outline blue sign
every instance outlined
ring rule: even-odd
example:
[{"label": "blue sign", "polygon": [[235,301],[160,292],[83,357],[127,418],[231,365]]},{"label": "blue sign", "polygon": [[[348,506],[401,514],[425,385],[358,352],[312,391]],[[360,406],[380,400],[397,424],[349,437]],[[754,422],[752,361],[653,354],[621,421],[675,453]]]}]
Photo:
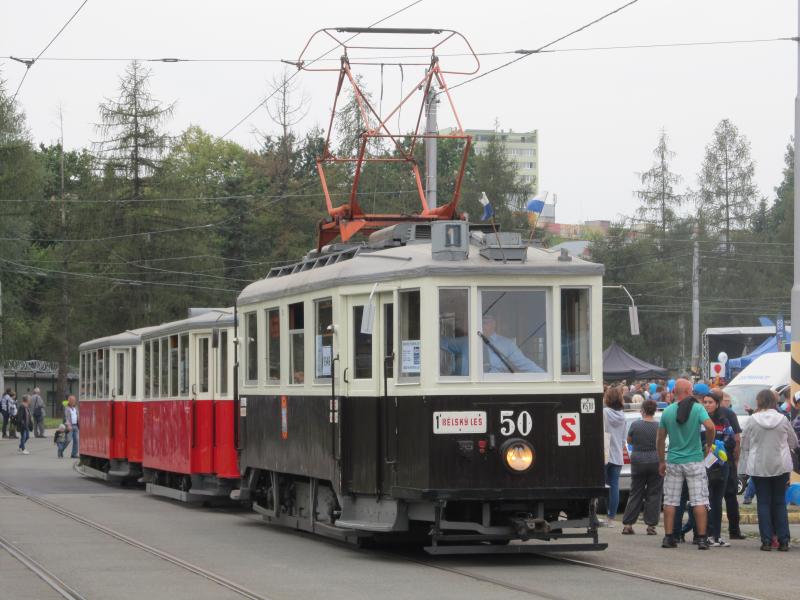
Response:
[{"label": "blue sign", "polygon": [[777,343],[778,351],[784,351],[785,327],[784,316],[781,314],[779,314],[776,319],[776,331]]}]

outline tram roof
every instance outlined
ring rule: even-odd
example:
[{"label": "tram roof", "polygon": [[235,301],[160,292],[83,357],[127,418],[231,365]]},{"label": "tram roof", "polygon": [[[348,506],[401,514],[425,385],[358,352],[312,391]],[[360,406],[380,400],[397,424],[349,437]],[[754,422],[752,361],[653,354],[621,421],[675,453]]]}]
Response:
[{"label": "tram roof", "polygon": [[79,345],[79,351],[85,351],[108,347],[120,347],[133,346],[139,343],[143,335],[156,327],[146,327],[126,331],[116,334],[90,340]]},{"label": "tram roof", "polygon": [[572,256],[569,261],[559,260],[560,253],[543,249],[528,247],[526,262],[503,262],[485,259],[473,245],[467,259],[451,261],[432,259],[431,243],[418,243],[366,252],[355,252],[352,258],[330,264],[277,277],[269,277],[255,282],[245,287],[238,297],[239,304],[247,304],[339,286],[416,278],[430,276],[473,278],[484,275],[517,275],[602,276],[605,266]]},{"label": "tram roof", "polygon": [[234,323],[234,310],[231,306],[230,308],[210,308],[201,313],[185,319],[168,322],[160,325],[148,328],[146,332],[141,335],[142,340],[169,334],[221,326],[232,326]]}]

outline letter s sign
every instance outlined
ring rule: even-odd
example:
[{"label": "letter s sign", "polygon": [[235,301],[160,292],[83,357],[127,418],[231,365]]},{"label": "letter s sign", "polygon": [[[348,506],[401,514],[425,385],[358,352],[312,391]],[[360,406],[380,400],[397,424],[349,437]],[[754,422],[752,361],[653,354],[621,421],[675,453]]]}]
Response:
[{"label": "letter s sign", "polygon": [[558,446],[580,446],[580,413],[557,413],[557,422],[558,426],[557,430]]}]

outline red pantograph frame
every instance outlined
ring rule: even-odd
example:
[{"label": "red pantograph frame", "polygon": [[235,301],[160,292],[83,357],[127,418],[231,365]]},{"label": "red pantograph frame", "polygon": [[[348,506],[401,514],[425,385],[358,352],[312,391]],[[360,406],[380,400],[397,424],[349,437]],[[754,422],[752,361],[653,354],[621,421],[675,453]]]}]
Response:
[{"label": "red pantograph frame", "polygon": [[[461,187],[472,138],[465,134],[443,74],[472,75],[480,69],[479,59],[464,36],[452,30],[375,28],[327,28],[316,31],[306,44],[296,64],[299,69],[310,71],[339,71],[338,81],[322,156],[317,158],[316,163],[330,219],[323,219],[318,226],[318,250],[340,237],[346,242],[359,233],[369,233],[391,225],[403,222],[425,222],[462,218],[456,211],[460,197]],[[351,69],[352,65],[381,65],[378,59],[350,59],[347,54],[349,49],[390,50],[426,50],[431,52],[429,63],[414,62],[392,63],[396,65],[427,66],[426,73],[385,117],[380,116],[363,93]],[[365,213],[358,200],[358,187],[363,165],[370,162],[407,163],[413,175],[422,210],[416,215]],[[418,141],[428,138],[464,140],[465,144],[452,198],[446,204],[433,208],[429,206],[423,186],[419,168],[413,156]],[[338,102],[345,80],[349,82],[355,95],[364,131],[361,135],[357,156],[336,156],[331,149],[331,135]],[[457,128],[455,132],[447,135],[420,133],[425,100],[434,81],[439,85],[439,94],[444,94],[456,120]],[[362,46],[348,45],[349,40],[364,34],[425,34],[446,36],[432,46]],[[349,201],[339,206],[333,206],[324,167],[338,163],[354,163],[355,167]],[[316,61],[305,64],[303,57],[315,37],[321,33],[333,39],[343,52],[339,68],[311,67]],[[436,51],[442,44],[455,37],[462,39],[476,65],[473,71],[442,70]],[[389,120],[417,94],[421,97],[414,130],[410,135],[390,131]],[[397,157],[372,157],[367,155],[369,140],[379,138],[390,139],[397,151]],[[354,34],[344,41],[336,37],[333,32]],[[408,148],[404,148],[400,141],[401,137],[410,137]],[[370,127],[370,114],[378,121],[374,127]]]}]

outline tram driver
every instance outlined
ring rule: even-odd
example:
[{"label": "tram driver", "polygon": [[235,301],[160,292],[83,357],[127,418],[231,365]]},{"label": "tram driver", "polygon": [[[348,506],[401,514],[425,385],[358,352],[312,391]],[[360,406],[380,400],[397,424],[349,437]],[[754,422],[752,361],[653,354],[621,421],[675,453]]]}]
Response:
[{"label": "tram driver", "polygon": [[497,331],[497,325],[496,316],[488,313],[482,316],[482,332],[480,336],[483,342],[483,361],[485,373],[534,373],[543,372],[543,369],[525,355],[513,339],[499,335]]}]

